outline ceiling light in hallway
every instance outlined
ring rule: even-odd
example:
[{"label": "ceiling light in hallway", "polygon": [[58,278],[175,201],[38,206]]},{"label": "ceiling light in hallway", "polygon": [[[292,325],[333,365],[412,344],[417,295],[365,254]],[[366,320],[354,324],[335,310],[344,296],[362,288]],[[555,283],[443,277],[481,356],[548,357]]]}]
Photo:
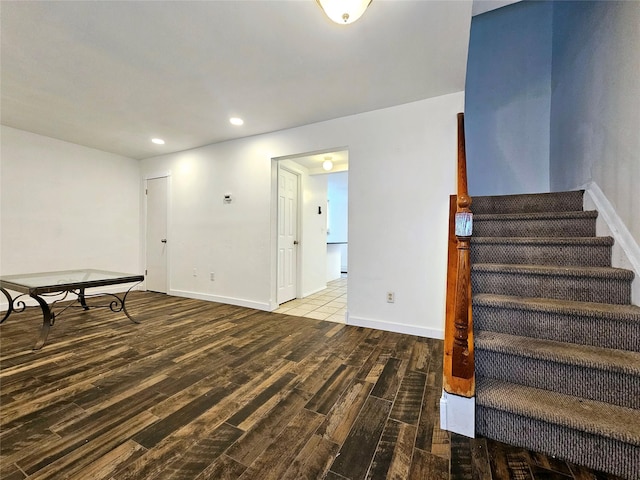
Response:
[{"label": "ceiling light in hallway", "polygon": [[231,117],[229,120],[231,124],[235,125],[236,126],[240,126],[244,124],[244,122],[241,118],[237,117]]},{"label": "ceiling light in hallway", "polygon": [[332,170],[333,166],[333,161],[332,163],[331,157],[325,157],[325,159],[322,165],[322,166],[325,171],[329,171]]},{"label": "ceiling light in hallway", "polygon": [[372,0],[317,0],[317,2],[328,17],[334,22],[340,24],[349,24],[354,22],[360,18]]},{"label": "ceiling light in hallway", "polygon": [[165,141],[162,139],[158,138],[154,138],[151,140],[154,144],[163,145],[165,144]]}]

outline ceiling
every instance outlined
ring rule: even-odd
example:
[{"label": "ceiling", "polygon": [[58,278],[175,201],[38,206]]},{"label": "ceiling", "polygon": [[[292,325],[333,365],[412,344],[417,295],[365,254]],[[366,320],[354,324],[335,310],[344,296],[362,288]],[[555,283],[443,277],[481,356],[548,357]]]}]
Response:
[{"label": "ceiling", "polygon": [[[348,150],[341,150],[304,155],[284,157],[307,169],[310,175],[317,175],[343,172],[348,171]],[[330,160],[332,164],[332,168],[328,171],[323,168],[323,165],[326,160]]]},{"label": "ceiling", "polygon": [[[1,124],[137,159],[346,116],[463,90],[472,2],[443,0],[374,0],[361,19],[346,27],[329,22],[314,0],[208,1],[5,1],[0,2],[1,78]],[[239,116],[246,122],[240,128],[229,123],[229,116]],[[149,142],[155,136],[165,139],[165,146]]]}]

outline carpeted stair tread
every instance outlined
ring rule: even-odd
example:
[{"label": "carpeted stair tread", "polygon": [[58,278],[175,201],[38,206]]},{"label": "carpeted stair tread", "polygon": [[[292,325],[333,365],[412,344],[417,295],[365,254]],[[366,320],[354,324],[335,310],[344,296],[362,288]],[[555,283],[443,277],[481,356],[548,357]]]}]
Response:
[{"label": "carpeted stair tread", "polygon": [[490,438],[559,457],[574,463],[635,480],[640,480],[640,307],[631,305],[631,283],[636,275],[631,270],[611,267],[613,238],[598,237],[596,230],[597,211],[583,211],[583,191],[553,193],[474,197],[470,208],[474,215],[473,235],[470,248],[472,298],[476,370],[476,432]]},{"label": "carpeted stair tread", "polygon": [[580,246],[584,245],[591,246],[612,246],[615,240],[611,237],[474,237],[471,238],[471,244],[486,244],[541,245],[557,245]]},{"label": "carpeted stair tread", "polygon": [[472,271],[501,273],[510,274],[529,274],[545,276],[584,277],[599,278],[607,278],[619,280],[632,281],[634,277],[634,272],[630,270],[611,267],[579,267],[563,266],[561,267],[542,265],[508,264],[477,263],[472,265]]},{"label": "carpeted stair tread", "polygon": [[567,314],[584,317],[593,317],[630,322],[640,322],[640,307],[635,305],[629,305],[574,301],[568,300],[545,298],[513,296],[488,293],[480,293],[473,296],[473,305],[492,307],[498,307],[525,310]]},{"label": "carpeted stair tread", "polygon": [[536,194],[503,195],[493,196],[483,196],[473,197],[472,202],[471,209],[474,214],[497,213],[524,213],[541,212],[564,211],[577,211],[583,209],[583,195],[584,191],[572,191],[568,192],[559,192]]},{"label": "carpeted stair tread", "polygon": [[634,277],[634,272],[629,270],[602,266],[577,266],[537,265],[518,263],[472,263],[471,269],[472,293],[498,293],[506,295],[519,295],[524,294],[533,297],[557,298],[578,301],[591,302],[603,302],[619,304],[631,304],[631,283]]},{"label": "carpeted stair tread", "polygon": [[487,293],[477,293],[472,296],[474,329],[580,344],[640,352],[640,307],[627,304],[598,303],[536,297],[523,297],[516,294],[510,295]]},{"label": "carpeted stair tread", "polygon": [[486,331],[477,331],[475,335],[475,350],[482,350],[571,365],[636,376],[640,383],[640,353],[630,351],[596,347],[521,336],[516,336],[502,333]]},{"label": "carpeted stair tread", "polygon": [[474,213],[473,218],[474,223],[478,221],[483,221],[496,220],[513,222],[512,221],[546,220],[569,219],[596,219],[598,216],[598,212],[594,210],[586,211],[582,210],[576,211],[539,212],[525,213]]},{"label": "carpeted stair tread", "polygon": [[474,212],[473,223],[473,234],[479,236],[517,236],[547,237],[551,236],[596,237],[596,220],[598,216],[598,211],[562,211],[560,212],[508,213],[482,214]]},{"label": "carpeted stair tread", "polygon": [[476,405],[539,420],[551,424],[555,424],[634,445],[640,447],[640,412],[637,410],[535,388],[506,382],[501,380],[476,377]]},{"label": "carpeted stair tread", "polygon": [[533,264],[538,265],[609,267],[611,264],[611,256],[613,241],[612,237],[486,237],[479,236],[471,238],[471,263]]}]

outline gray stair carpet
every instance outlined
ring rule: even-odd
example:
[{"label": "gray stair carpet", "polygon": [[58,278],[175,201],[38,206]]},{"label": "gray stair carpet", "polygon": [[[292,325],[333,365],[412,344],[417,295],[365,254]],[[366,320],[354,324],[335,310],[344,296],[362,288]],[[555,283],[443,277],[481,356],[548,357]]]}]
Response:
[{"label": "gray stair carpet", "polygon": [[640,307],[631,304],[631,284],[634,272],[611,267],[612,237],[595,237],[596,211],[582,211],[583,191],[483,197],[473,197],[474,229],[471,245],[472,280],[476,373],[476,432],[486,437],[559,457],[571,462],[629,479],[640,480]]},{"label": "gray stair carpet", "polygon": [[524,237],[549,237],[567,235],[578,237],[593,237],[596,233],[596,225],[597,211],[592,211],[559,212],[522,213],[504,214],[474,214],[473,223],[473,235],[480,237],[497,237],[501,236]]}]

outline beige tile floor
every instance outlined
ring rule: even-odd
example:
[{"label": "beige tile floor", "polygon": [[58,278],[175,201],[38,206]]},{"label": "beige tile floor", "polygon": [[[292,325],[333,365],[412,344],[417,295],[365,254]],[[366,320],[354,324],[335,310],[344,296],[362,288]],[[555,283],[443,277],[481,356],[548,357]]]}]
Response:
[{"label": "beige tile floor", "polygon": [[280,306],[274,313],[279,313],[335,322],[340,323],[345,323],[345,316],[347,301],[347,277],[344,273],[341,278],[328,283],[327,288],[319,292],[300,299],[295,299],[280,305]]}]

